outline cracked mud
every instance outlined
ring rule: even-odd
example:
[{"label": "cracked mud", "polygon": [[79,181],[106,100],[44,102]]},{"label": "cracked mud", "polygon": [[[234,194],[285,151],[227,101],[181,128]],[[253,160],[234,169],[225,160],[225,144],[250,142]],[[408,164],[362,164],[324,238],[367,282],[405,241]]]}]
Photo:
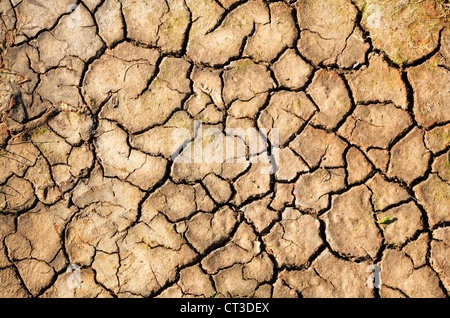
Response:
[{"label": "cracked mud", "polygon": [[[83,0],[0,0],[0,297],[449,297],[450,289],[450,3],[445,0],[318,0]],[[380,266],[381,285],[372,289],[367,283],[372,265]],[[205,162],[205,154],[220,154],[224,146],[239,151]],[[189,156],[194,148],[193,161],[176,160]],[[246,135],[251,129],[265,134]]]}]

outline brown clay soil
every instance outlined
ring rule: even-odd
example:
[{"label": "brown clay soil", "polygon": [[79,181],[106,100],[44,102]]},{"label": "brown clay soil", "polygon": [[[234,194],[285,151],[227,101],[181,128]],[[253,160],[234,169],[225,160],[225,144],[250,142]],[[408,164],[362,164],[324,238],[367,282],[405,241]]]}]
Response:
[{"label": "brown clay soil", "polygon": [[[285,297],[449,297],[450,281],[450,4],[441,0],[61,0],[0,0],[0,297]],[[373,268],[379,268],[380,285],[370,279]]]}]

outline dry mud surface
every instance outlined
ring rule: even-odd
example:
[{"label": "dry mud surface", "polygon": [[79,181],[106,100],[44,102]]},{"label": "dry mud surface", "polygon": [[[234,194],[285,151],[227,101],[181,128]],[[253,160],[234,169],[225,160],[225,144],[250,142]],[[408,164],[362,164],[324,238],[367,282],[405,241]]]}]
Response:
[{"label": "dry mud surface", "polygon": [[0,157],[0,297],[448,297],[450,290],[450,44],[449,3],[444,0],[281,0],[83,0],[1,0]]}]

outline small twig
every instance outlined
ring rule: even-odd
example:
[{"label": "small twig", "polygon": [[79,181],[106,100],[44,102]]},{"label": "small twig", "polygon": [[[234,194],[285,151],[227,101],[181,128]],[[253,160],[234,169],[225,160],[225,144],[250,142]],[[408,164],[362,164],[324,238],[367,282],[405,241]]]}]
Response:
[{"label": "small twig", "polygon": [[142,62],[139,62],[135,63],[131,65],[127,68],[125,72],[123,81],[125,82],[126,80],[127,73],[130,68],[136,65],[145,64],[150,64],[147,62],[148,63]]},{"label": "small twig", "polygon": [[45,123],[53,116],[57,114],[58,112],[55,108],[48,110],[44,115],[39,118],[29,122],[23,126],[25,127],[23,127],[20,131],[26,130],[24,131],[30,131],[38,127],[43,125]]},{"label": "small twig", "polygon": [[10,111],[13,107],[15,103],[15,98],[13,95],[10,100],[10,102],[8,108],[7,107],[6,112]]},{"label": "small twig", "polygon": [[5,69],[1,69],[3,70],[0,70],[1,73],[5,73],[11,75],[19,76],[20,77],[25,78],[25,74],[24,76],[23,74],[12,71]]},{"label": "small twig", "polygon": [[8,153],[13,156],[17,156],[25,160],[30,162],[31,164],[35,164],[32,161],[27,158],[15,153],[10,151],[6,149],[1,149],[4,151]]},{"label": "small twig", "polygon": [[16,159],[15,158],[0,154],[0,157],[3,157],[7,159],[15,161],[23,165],[27,165],[26,164]]},{"label": "small twig", "polygon": [[0,212],[3,212],[7,205],[8,199],[6,199],[6,193],[4,193],[0,191],[0,193],[1,193],[5,195],[5,199],[4,201],[0,206]]},{"label": "small twig", "polygon": [[25,83],[32,81],[31,80],[25,77],[25,78],[16,83],[16,84],[21,85]]},{"label": "small twig", "polygon": [[43,142],[39,142],[23,141],[25,142],[11,143],[7,144],[10,145],[14,145],[29,144],[27,143],[34,144],[41,144],[56,143],[53,141]]},{"label": "small twig", "polygon": [[[19,192],[14,188],[10,186],[7,184],[4,185],[4,186],[9,188],[16,192],[18,194],[20,194],[20,192]],[[7,194],[5,193],[4,193],[5,195]]]}]

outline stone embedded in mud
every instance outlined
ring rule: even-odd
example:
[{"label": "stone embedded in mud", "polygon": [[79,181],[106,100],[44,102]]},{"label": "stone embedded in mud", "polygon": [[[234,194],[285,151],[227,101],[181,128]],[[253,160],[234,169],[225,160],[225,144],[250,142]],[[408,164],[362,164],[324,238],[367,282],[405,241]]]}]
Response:
[{"label": "stone embedded in mud", "polygon": [[370,201],[372,194],[366,186],[361,185],[352,188],[345,193],[333,196],[330,210],[323,215],[322,217],[326,225],[326,232],[327,240],[333,250],[347,257],[363,258],[368,257],[374,259],[380,249],[382,240],[381,235],[375,223],[373,215],[373,210]]}]

